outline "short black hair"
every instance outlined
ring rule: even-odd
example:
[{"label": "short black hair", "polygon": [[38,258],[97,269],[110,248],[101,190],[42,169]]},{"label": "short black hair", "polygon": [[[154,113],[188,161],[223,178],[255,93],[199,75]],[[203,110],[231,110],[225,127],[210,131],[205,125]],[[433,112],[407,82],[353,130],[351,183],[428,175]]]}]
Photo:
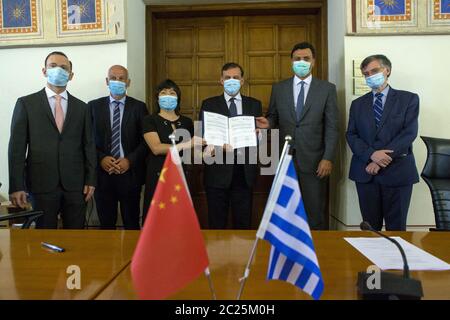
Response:
[{"label": "short black hair", "polygon": [[244,75],[244,71],[242,67],[237,63],[233,62],[229,62],[229,63],[224,64],[221,71],[221,72],[223,76],[223,72],[228,70],[231,69],[235,68],[239,68],[241,72],[241,76],[243,77]]},{"label": "short black hair", "polygon": [[362,70],[366,68],[370,63],[376,60],[378,60],[381,65],[385,67],[389,68],[389,75],[387,76],[390,76],[392,69],[392,64],[390,60],[384,55],[380,54],[375,54],[377,55],[372,55],[365,58],[362,62],[360,66],[360,70]]},{"label": "short black hair", "polygon": [[181,93],[181,91],[179,87],[175,82],[170,79],[165,79],[167,80],[162,81],[157,87],[155,95],[156,99],[156,108],[155,110],[157,115],[160,111],[159,100],[159,96],[161,92],[165,89],[172,89],[176,92],[178,100],[177,102],[177,106],[175,110],[175,112],[178,116],[180,113]]},{"label": "short black hair", "polygon": [[302,43],[297,43],[293,48],[291,52],[291,60],[293,57],[294,52],[298,50],[309,49],[311,50],[313,58],[317,57],[316,56],[316,50],[314,46],[311,43],[307,42],[300,42]]},{"label": "short black hair", "polygon": [[69,60],[71,71],[73,67],[73,66],[71,61],[69,59],[67,55],[62,52],[58,51],[54,51],[50,53],[49,53],[45,59],[44,66],[45,67],[47,67],[47,63],[50,56],[55,55],[59,55],[64,57],[68,59]]}]

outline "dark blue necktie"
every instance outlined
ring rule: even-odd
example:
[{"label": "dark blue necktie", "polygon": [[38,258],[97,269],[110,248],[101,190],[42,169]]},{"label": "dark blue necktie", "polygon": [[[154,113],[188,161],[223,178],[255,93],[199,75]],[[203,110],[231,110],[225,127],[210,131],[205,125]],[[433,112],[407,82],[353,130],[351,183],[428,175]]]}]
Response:
[{"label": "dark blue necktie", "polygon": [[119,159],[120,157],[120,151],[121,133],[120,112],[120,102],[118,101],[114,101],[113,104],[115,105],[114,108],[113,118],[112,133],[111,154],[113,158]]},{"label": "dark blue necktie", "polygon": [[229,109],[230,117],[234,117],[238,115],[236,103],[235,105],[235,98],[232,98],[228,101],[230,101],[230,105]]},{"label": "dark blue necktie", "polygon": [[297,101],[296,110],[297,121],[301,121],[300,120],[301,113],[304,107],[305,90],[304,88],[305,82],[303,81],[300,82],[301,86],[301,89],[299,93]]},{"label": "dark blue necktie", "polygon": [[375,95],[376,99],[374,104],[373,106],[375,119],[375,123],[377,128],[379,127],[382,119],[383,111],[383,103],[382,99],[383,97],[383,93],[376,93]]}]

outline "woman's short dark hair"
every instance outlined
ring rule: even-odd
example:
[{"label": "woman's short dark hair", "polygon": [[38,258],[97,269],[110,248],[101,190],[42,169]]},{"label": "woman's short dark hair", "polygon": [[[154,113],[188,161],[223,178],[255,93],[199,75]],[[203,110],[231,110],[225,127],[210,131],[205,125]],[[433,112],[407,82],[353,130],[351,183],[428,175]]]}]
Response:
[{"label": "woman's short dark hair", "polygon": [[163,81],[157,86],[155,97],[156,97],[156,110],[155,108],[156,114],[160,112],[159,100],[159,96],[161,92],[165,89],[172,89],[176,92],[178,100],[177,102],[177,106],[175,110],[175,112],[178,116],[180,113],[181,93],[181,91],[177,84],[173,81],[169,79],[167,79]]}]

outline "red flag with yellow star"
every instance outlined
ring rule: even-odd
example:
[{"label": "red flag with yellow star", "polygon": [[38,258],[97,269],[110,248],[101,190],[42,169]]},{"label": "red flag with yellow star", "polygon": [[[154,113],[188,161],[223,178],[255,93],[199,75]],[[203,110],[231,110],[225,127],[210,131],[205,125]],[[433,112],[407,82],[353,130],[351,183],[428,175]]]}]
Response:
[{"label": "red flag with yellow star", "polygon": [[181,161],[177,152],[172,149],[167,155],[151,205],[131,263],[131,270],[133,283],[140,299],[164,299],[175,293],[204,272],[209,265],[205,244],[181,166]]}]

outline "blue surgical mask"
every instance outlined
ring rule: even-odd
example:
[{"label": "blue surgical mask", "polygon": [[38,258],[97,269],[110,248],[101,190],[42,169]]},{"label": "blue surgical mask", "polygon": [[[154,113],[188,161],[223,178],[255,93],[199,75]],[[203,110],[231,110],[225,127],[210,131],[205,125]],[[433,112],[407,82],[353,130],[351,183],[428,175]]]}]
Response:
[{"label": "blue surgical mask", "polygon": [[171,111],[177,109],[178,99],[176,96],[165,95],[161,95],[163,96],[159,96],[159,104],[160,108],[166,110]]},{"label": "blue surgical mask", "polygon": [[112,95],[115,96],[121,96],[125,95],[127,88],[126,89],[127,84],[126,83],[121,81],[117,81],[109,80],[109,89]]},{"label": "blue surgical mask", "polygon": [[385,82],[385,77],[383,72],[381,72],[366,78],[366,82],[369,87],[374,90],[380,88]]},{"label": "blue surgical mask", "polygon": [[47,82],[52,85],[59,87],[64,87],[68,84],[70,74],[66,71],[63,69],[59,67],[55,67],[53,68],[48,68],[46,72],[47,74]]},{"label": "blue surgical mask", "polygon": [[236,79],[229,79],[225,81],[224,82],[224,89],[227,94],[231,96],[234,96],[240,91],[241,87],[241,81]]},{"label": "blue surgical mask", "polygon": [[303,60],[299,60],[301,61],[294,61],[293,64],[293,70],[296,75],[300,78],[304,78],[305,77],[310,73],[311,67],[311,63]]}]

